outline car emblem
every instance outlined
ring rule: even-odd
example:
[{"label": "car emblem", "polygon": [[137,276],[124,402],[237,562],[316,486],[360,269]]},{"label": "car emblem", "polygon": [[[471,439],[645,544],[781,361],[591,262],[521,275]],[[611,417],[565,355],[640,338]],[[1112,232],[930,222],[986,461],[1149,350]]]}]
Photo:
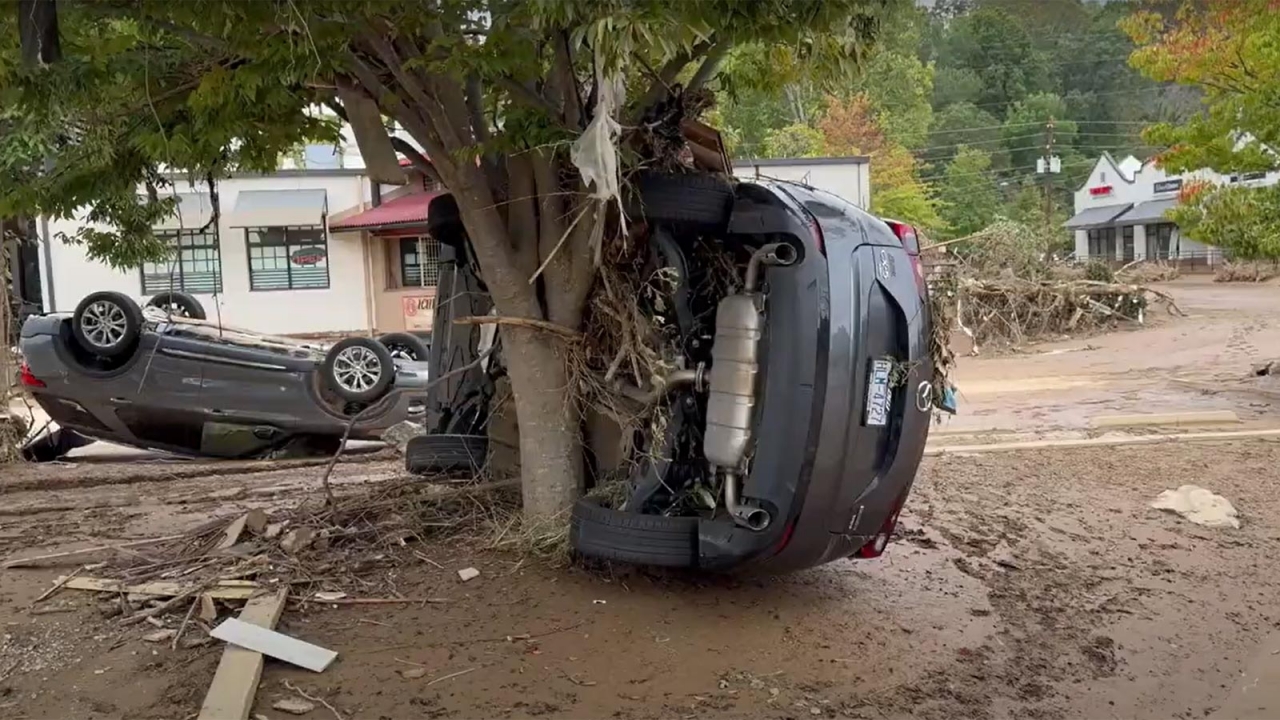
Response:
[{"label": "car emblem", "polygon": [[882,279],[887,280],[895,275],[895,270],[893,260],[888,251],[883,249],[879,251],[877,266],[878,273]]},{"label": "car emblem", "polygon": [[932,404],[932,384],[928,381],[922,381],[918,386],[916,394],[916,405],[918,410],[922,412],[927,412]]}]

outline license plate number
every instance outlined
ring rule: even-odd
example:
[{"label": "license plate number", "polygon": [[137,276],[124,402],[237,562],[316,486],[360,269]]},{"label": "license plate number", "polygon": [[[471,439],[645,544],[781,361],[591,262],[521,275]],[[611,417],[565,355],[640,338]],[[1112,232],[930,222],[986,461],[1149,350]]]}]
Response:
[{"label": "license plate number", "polygon": [[887,425],[892,395],[890,385],[891,363],[886,360],[874,360],[870,372],[866,408],[866,426],[882,426]]}]

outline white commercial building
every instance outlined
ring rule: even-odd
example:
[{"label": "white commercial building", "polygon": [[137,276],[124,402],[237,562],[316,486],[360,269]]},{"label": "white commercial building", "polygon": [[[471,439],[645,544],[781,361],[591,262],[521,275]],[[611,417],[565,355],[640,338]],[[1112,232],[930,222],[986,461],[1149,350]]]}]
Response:
[{"label": "white commercial building", "polygon": [[1175,175],[1168,174],[1153,161],[1142,162],[1131,156],[1119,162],[1106,153],[1096,162],[1085,184],[1075,192],[1074,215],[1065,224],[1075,234],[1075,256],[1082,260],[1098,258],[1123,262],[1138,260],[1171,260],[1213,266],[1222,261],[1222,251],[1182,236],[1177,225],[1164,216],[1166,211],[1176,206],[1184,183],[1205,181],[1217,184],[1273,185],[1280,181],[1280,173],[1254,173],[1226,176],[1204,170]]},{"label": "white commercial building", "polygon": [[865,156],[849,156],[851,157],[812,158],[750,159],[733,161],[734,175],[740,179],[769,178],[799,182],[837,195],[865,210],[869,210],[871,201],[871,190],[869,158]]}]

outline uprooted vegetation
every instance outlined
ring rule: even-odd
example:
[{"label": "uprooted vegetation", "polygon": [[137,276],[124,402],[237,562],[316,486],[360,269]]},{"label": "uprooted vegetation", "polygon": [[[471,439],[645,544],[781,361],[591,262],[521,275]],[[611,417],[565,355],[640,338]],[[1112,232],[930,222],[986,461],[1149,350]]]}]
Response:
[{"label": "uprooted vegetation", "polygon": [[1219,267],[1214,276],[1214,282],[1265,282],[1280,275],[1280,262],[1274,261],[1228,261]]},{"label": "uprooted vegetation", "polygon": [[948,298],[953,307],[941,323],[935,320],[934,331],[944,335],[935,344],[944,342],[956,328],[973,338],[976,348],[991,345],[1013,345],[1077,334],[1089,334],[1129,324],[1143,325],[1152,301],[1163,306],[1172,315],[1181,313],[1169,295],[1129,280],[1130,276],[1121,274],[1118,282],[1106,266],[1067,266],[1048,257],[1049,238],[1042,231],[1011,221],[1001,221],[957,244],[955,263],[933,280],[933,291]]}]

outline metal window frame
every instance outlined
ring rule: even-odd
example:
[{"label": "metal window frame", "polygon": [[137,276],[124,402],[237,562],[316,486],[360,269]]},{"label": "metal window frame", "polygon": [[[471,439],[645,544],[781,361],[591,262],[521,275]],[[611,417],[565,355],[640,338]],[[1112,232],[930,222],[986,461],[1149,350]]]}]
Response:
[{"label": "metal window frame", "polygon": [[[410,288],[417,287],[422,288],[437,287],[439,283],[439,242],[428,235],[422,235],[399,238],[398,250],[400,263],[399,279],[401,288]],[[426,275],[422,260],[426,243],[435,243],[436,249],[434,256],[434,262],[435,266],[434,273],[435,282],[430,284],[424,282]],[[415,265],[418,269],[419,283],[409,283],[407,270],[409,266],[405,263],[406,247],[413,247],[419,261]],[[407,242],[412,242],[413,246],[406,246]]]},{"label": "metal window frame", "polygon": [[[140,264],[138,268],[141,294],[145,296],[174,291],[188,292],[182,262],[182,254],[184,250],[212,250],[215,257],[215,280],[213,294],[220,294],[223,289],[223,272],[219,229],[215,226],[208,229],[157,229],[152,232],[159,239],[169,237],[175,251],[174,264],[169,272],[169,285],[164,289],[152,291],[147,288],[146,280],[147,276],[146,267],[147,263]],[[212,243],[194,245],[184,247],[181,243],[182,236],[212,238]]]},{"label": "metal window frame", "polygon": [[[250,292],[307,291],[312,290],[329,290],[332,285],[332,276],[329,270],[329,235],[326,221],[316,225],[267,226],[244,227],[246,269],[248,273],[249,287]],[[311,230],[320,230],[326,257],[324,286],[310,285],[302,287],[295,287],[292,263],[287,261],[285,266],[288,283],[286,287],[255,287],[253,270],[251,247],[285,247],[286,258],[291,256],[291,250],[301,247],[314,245],[314,243],[296,243],[291,240],[290,231]],[[252,243],[250,237],[253,232],[264,233],[269,230],[280,230],[284,238],[284,243]]]}]

